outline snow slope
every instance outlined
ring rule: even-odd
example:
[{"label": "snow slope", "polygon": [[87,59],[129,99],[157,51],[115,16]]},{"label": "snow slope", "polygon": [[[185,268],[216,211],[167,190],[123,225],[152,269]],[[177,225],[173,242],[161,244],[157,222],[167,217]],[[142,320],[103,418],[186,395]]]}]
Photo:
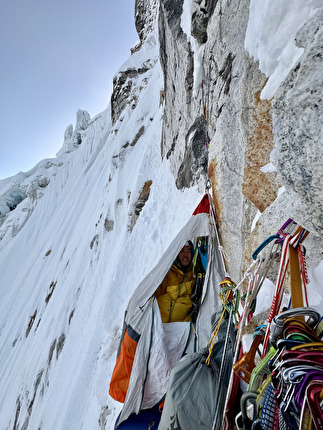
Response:
[{"label": "snow slope", "polygon": [[[134,288],[151,268],[178,231],[187,220],[201,197],[196,189],[180,192],[176,189],[166,161],[161,163],[159,150],[161,114],[159,96],[162,80],[155,39],[151,38],[138,54],[133,56],[120,68],[137,67],[148,58],[154,62],[153,68],[137,79],[147,79],[138,106],[133,110],[128,106],[117,123],[111,127],[109,108],[93,119],[84,134],[81,146],[72,153],[59,155],[62,165],[58,168],[20,231],[14,236],[10,227],[0,245],[1,272],[0,276],[1,312],[0,335],[0,420],[2,428],[52,429],[80,429],[110,428],[120,407],[107,394],[125,307]],[[152,181],[149,198],[131,233],[129,227],[139,193],[147,181]],[[23,219],[28,202],[26,198],[10,215],[15,218],[17,225]],[[143,125],[146,130],[134,146],[128,144]]]}]

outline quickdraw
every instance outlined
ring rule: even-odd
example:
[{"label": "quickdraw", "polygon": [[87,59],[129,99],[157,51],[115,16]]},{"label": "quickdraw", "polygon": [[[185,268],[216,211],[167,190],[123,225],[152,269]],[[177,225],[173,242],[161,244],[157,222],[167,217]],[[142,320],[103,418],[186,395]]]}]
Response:
[{"label": "quickdraw", "polygon": [[[323,399],[323,342],[320,338],[323,334],[323,320],[317,311],[308,307],[307,285],[309,281],[305,257],[306,251],[302,243],[308,232],[289,219],[276,234],[268,237],[255,251],[252,256],[254,260],[252,268],[246,276],[249,280],[249,286],[241,300],[243,308],[238,331],[235,352],[233,370],[243,380],[249,384],[248,389],[242,400],[242,417],[244,430],[267,430],[289,428],[304,430],[323,429],[323,412],[321,407]],[[255,330],[253,343],[250,349],[241,359],[237,360],[241,345],[242,331],[250,315],[250,310],[254,310],[256,297],[274,259],[279,256],[280,260],[273,301],[266,323]],[[283,302],[285,278],[290,267],[291,297],[292,308],[279,314]],[[263,344],[260,364],[256,364],[255,357],[263,339]],[[233,373],[232,372],[225,404],[226,413],[232,383]],[[270,249],[265,258],[261,258],[261,253],[269,245]],[[229,299],[236,291],[232,291],[228,297]],[[240,429],[237,416],[236,425]],[[224,413],[222,424],[226,421]],[[231,305],[226,305],[227,312]],[[224,289],[223,294],[230,290]],[[303,301],[307,307],[303,308]],[[239,284],[235,289],[241,288]]]}]

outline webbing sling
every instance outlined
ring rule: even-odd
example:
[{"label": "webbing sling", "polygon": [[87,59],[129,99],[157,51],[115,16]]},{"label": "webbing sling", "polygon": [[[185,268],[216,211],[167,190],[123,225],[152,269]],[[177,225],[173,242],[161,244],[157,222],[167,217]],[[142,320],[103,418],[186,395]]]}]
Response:
[{"label": "webbing sling", "polygon": [[[302,228],[302,232],[298,241],[295,247],[289,244],[289,260],[290,268],[291,290],[291,308],[303,307],[304,303],[303,300],[302,283],[300,269],[300,265],[299,256],[298,252],[297,247],[299,247],[301,243],[307,236],[309,232]],[[300,226],[296,233],[296,235],[301,228]]]},{"label": "webbing sling", "polygon": [[298,254],[297,250],[291,245],[289,245],[289,259],[290,269],[291,291],[291,308],[303,307],[303,300],[302,285],[299,267],[299,263]]},{"label": "webbing sling", "polygon": [[262,358],[264,358],[267,351],[270,331],[270,323],[279,310],[281,304],[283,293],[283,284],[288,264],[290,268],[291,290],[291,295],[292,307],[303,307],[303,302],[302,283],[300,273],[300,267],[298,253],[297,249],[301,242],[307,237],[308,233],[304,228],[298,227],[296,231],[292,236],[286,234],[284,241],[282,251],[280,266],[273,303],[268,318],[268,325],[264,343]]}]

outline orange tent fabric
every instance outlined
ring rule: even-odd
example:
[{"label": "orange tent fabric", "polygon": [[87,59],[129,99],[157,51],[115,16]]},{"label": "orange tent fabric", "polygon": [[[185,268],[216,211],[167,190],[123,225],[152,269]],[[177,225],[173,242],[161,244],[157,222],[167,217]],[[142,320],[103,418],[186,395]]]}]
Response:
[{"label": "orange tent fabric", "polygon": [[137,341],[131,338],[127,330],[126,329],[122,342],[120,350],[114,369],[111,379],[110,384],[109,393],[111,397],[118,401],[122,403],[125,401],[126,395],[128,388],[134,359],[137,346]]}]

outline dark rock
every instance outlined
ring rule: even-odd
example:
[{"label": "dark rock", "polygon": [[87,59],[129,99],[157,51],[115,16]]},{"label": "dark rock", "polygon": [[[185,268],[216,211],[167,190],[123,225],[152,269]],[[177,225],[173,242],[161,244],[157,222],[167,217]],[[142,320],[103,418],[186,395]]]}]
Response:
[{"label": "dark rock", "polygon": [[114,124],[120,116],[122,112],[126,107],[127,105],[131,105],[133,109],[136,107],[138,100],[138,96],[132,92],[134,86],[132,81],[139,76],[147,72],[151,68],[147,65],[143,65],[142,67],[138,69],[130,68],[126,70],[119,73],[114,77],[113,84],[113,91],[111,97],[111,115],[112,123]]},{"label": "dark rock", "polygon": [[114,228],[114,222],[113,220],[109,220],[108,217],[105,219],[104,226],[106,231],[109,232],[113,230]]},{"label": "dark rock", "polygon": [[171,30],[175,37],[179,36],[183,33],[182,29],[180,25],[181,16],[183,11],[183,0],[161,0],[160,4],[164,11],[163,15],[166,19]]},{"label": "dark rock", "polygon": [[140,43],[134,48],[133,52],[136,52],[141,46],[143,42],[153,29],[156,16],[157,12],[157,0],[136,0],[135,5],[135,25],[140,41]]},{"label": "dark rock", "polygon": [[199,179],[201,175],[207,175],[208,157],[208,153],[206,145],[208,141],[207,127],[207,123],[203,115],[195,120],[194,124],[190,128],[186,136],[186,150],[184,159],[179,169],[178,176],[176,182],[176,186],[180,189],[191,186]]},{"label": "dark rock", "polygon": [[140,192],[138,199],[134,206],[134,211],[130,216],[130,221],[129,230],[131,233],[139,217],[141,212],[147,201],[150,195],[150,191],[152,183],[151,179],[150,181],[146,181],[143,187]]},{"label": "dark rock", "polygon": [[192,18],[192,22],[191,33],[194,38],[201,44],[207,43],[206,42],[208,37],[207,34],[207,28],[209,19],[207,14],[202,12],[203,11],[199,10],[193,13]]}]

